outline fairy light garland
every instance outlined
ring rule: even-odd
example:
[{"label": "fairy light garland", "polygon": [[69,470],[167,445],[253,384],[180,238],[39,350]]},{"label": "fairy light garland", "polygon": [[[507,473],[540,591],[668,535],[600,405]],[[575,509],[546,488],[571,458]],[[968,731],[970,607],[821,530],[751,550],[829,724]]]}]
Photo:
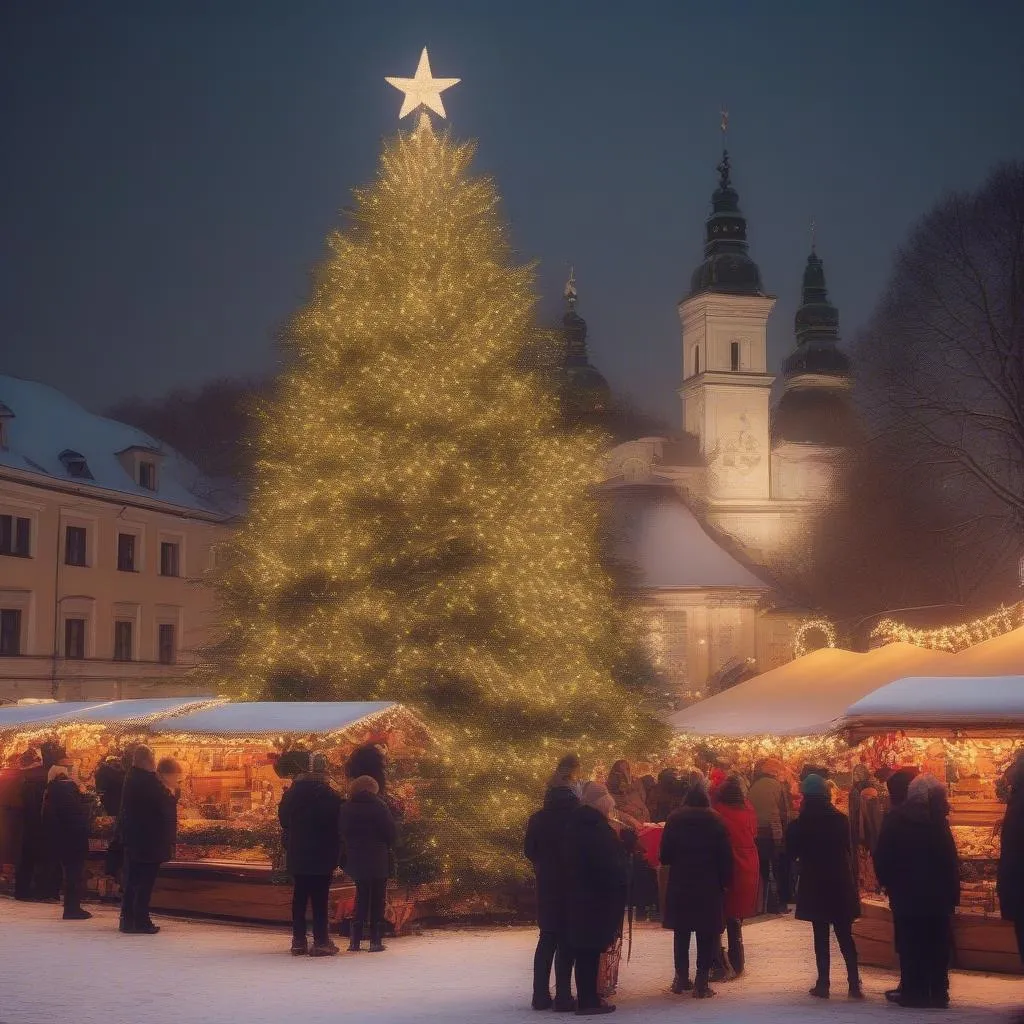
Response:
[{"label": "fairy light garland", "polygon": [[1002,635],[1024,625],[1024,600],[1007,607],[1001,606],[995,613],[956,625],[931,629],[918,629],[885,618],[872,630],[871,637],[884,643],[903,642],[930,649],[956,653],[976,644]]},{"label": "fairy light garland", "polygon": [[794,658],[800,658],[810,652],[807,643],[808,634],[817,631],[823,635],[825,642],[820,647],[835,648],[837,645],[837,633],[835,627],[830,621],[823,619],[813,619],[802,622],[795,632],[793,640]]}]

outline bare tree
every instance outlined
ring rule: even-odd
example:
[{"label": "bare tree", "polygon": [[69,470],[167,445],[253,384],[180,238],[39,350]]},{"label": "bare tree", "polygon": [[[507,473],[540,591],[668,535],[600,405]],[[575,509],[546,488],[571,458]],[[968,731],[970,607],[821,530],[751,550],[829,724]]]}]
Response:
[{"label": "bare tree", "polygon": [[953,587],[966,602],[985,581],[1008,581],[1024,544],[1024,162],[999,165],[977,192],[950,194],[919,222],[898,254],[888,288],[856,347],[859,394],[882,443],[893,452],[898,470],[931,494],[932,511],[923,527],[934,536],[936,558],[945,552]]}]

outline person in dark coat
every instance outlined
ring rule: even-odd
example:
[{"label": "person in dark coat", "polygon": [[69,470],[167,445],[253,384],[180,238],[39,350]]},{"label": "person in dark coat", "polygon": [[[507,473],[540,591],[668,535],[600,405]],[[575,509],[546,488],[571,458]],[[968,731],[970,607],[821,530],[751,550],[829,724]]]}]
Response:
[{"label": "person in dark coat", "polygon": [[672,768],[666,768],[659,773],[656,783],[648,798],[648,804],[651,821],[657,823],[664,823],[672,812],[680,806],[681,800],[681,784]]},{"label": "person in dark coat", "polygon": [[748,792],[748,799],[754,808],[758,819],[757,847],[759,852],[764,910],[769,913],[787,913],[791,895],[788,859],[785,847],[785,832],[791,818],[789,791],[782,779],[786,766],[777,758],[766,758],[759,764]]},{"label": "person in dark coat", "polygon": [[1001,827],[1001,841],[996,890],[999,901],[1001,918],[1014,924],[1019,954],[1024,962],[1024,754],[1020,754],[1006,772],[1005,783],[1008,789],[1007,809]]},{"label": "person in dark coat", "polygon": [[111,755],[97,768],[94,779],[96,791],[105,814],[116,818],[120,811],[125,780],[132,763],[132,755],[127,751],[119,755]]},{"label": "person in dark coat", "polygon": [[[309,759],[309,771],[299,774],[283,795],[278,808],[287,870],[293,877],[292,923],[293,931],[291,950],[293,955],[331,956],[340,951],[329,937],[328,902],[331,877],[338,865],[340,852],[339,819],[343,799],[329,784],[327,758],[322,754],[313,754]],[[313,925],[313,946],[307,946],[306,904],[311,906]]]},{"label": "person in dark coat", "polygon": [[125,879],[119,927],[122,932],[134,934],[156,934],[160,930],[150,917],[150,901],[160,865],[174,858],[177,828],[177,799],[157,774],[157,764],[152,750],[143,744],[134,751],[132,768],[125,781],[118,831],[123,842]]},{"label": "person in dark coat", "polygon": [[72,779],[67,766],[59,765],[50,769],[43,802],[42,819],[50,851],[62,867],[64,895],[63,919],[68,920],[88,920],[93,915],[81,907],[84,868],[89,850],[89,834],[92,815],[89,801],[76,781]]},{"label": "person in dark coat", "polygon": [[[565,836],[570,814],[580,803],[573,786],[579,773],[579,760],[570,754],[575,763],[566,765],[565,757],[560,763],[546,793],[542,809],[534,813],[528,821],[524,839],[524,854],[533,866],[536,875],[538,940],[534,958],[532,1007],[536,1010],[550,1009],[553,1004],[558,1011],[566,1012],[576,1008],[571,992],[573,957],[568,934],[569,905],[569,882],[565,849]],[[551,998],[549,986],[552,964],[555,972],[555,999]]]},{"label": "person in dark coat", "polygon": [[55,895],[51,881],[45,833],[42,820],[42,807],[47,781],[49,765],[44,765],[36,750],[28,750],[22,755],[21,762],[22,775],[20,793],[21,819],[21,845],[15,871],[15,898],[21,900],[47,899]]},{"label": "person in dark coat", "polygon": [[[663,832],[659,860],[669,871],[662,927],[673,929],[675,975],[672,987],[674,994],[692,990],[695,998],[707,998],[714,995],[708,982],[719,950],[719,938],[725,928],[724,894],[733,880],[734,862],[728,832],[720,816],[711,810],[707,790],[691,783],[682,807],[670,816]],[[692,933],[697,937],[697,965],[695,982],[691,983],[689,976],[689,947]]]},{"label": "person in dark coat", "polygon": [[600,956],[620,936],[626,905],[628,881],[628,853],[607,819],[615,807],[615,801],[604,785],[589,782],[584,790],[580,806],[571,812],[565,835],[565,844],[569,882],[569,939],[574,953],[578,1008],[578,1015],[597,1015],[612,1012],[615,1006],[602,1001],[597,991]]},{"label": "person in dark coat", "polygon": [[364,926],[368,925],[370,936],[369,952],[384,952],[383,937],[386,887],[397,837],[397,828],[392,814],[380,796],[377,782],[372,776],[360,776],[353,781],[350,788],[350,798],[340,809],[338,824],[345,873],[356,883],[356,905],[349,950],[359,951]]},{"label": "person in dark coat", "polygon": [[888,893],[891,911],[898,930],[903,992],[894,1001],[904,1007],[945,1008],[949,1005],[948,968],[951,950],[952,918],[960,898],[959,860],[948,820],[949,806],[944,783],[929,774],[921,774],[911,782],[906,802],[886,818],[875,850],[875,870],[880,883]]},{"label": "person in dark coat", "polygon": [[799,816],[787,827],[786,838],[787,852],[790,858],[799,861],[799,879],[796,901],[795,919],[812,922],[815,956],[818,978],[809,994],[819,998],[830,998],[830,953],[829,926],[833,929],[846,965],[850,998],[863,998],[852,928],[852,922],[860,916],[861,908],[854,872],[849,820],[831,804],[825,779],[812,773],[801,784],[802,802]]},{"label": "person in dark coat", "polygon": [[[889,800],[889,807],[886,813],[886,818],[896,809],[905,803],[910,784],[919,773],[919,769],[912,766],[905,766],[893,772],[885,781]],[[898,1003],[903,989],[903,980],[901,967],[900,981],[896,988],[888,990],[884,993],[888,1001]],[[900,940],[897,920],[893,919],[893,930],[894,946],[899,959]],[[885,828],[885,818],[881,827]]]}]

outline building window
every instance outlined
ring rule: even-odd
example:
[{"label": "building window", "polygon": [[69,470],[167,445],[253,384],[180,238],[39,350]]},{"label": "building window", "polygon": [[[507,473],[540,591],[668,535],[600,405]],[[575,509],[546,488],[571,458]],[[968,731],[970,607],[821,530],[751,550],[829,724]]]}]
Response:
[{"label": "building window", "polygon": [[114,628],[114,653],[113,657],[115,661],[132,661],[132,643],[133,623],[129,621],[121,621],[115,621]]},{"label": "building window", "polygon": [[66,659],[85,659],[85,636],[86,620],[81,618],[67,618],[65,622],[65,644],[64,653]]},{"label": "building window", "polygon": [[67,526],[65,538],[65,564],[75,566],[87,566],[87,532],[85,527]]},{"label": "building window", "polygon": [[159,662],[163,664],[174,664],[176,659],[175,628],[174,624],[160,624],[158,631],[158,652]]},{"label": "building window", "polygon": [[120,533],[118,537],[118,544],[117,567],[119,571],[130,572],[136,572],[136,549],[137,539],[135,535]]},{"label": "building window", "polygon": [[9,515],[0,515],[0,554],[21,557],[29,557],[31,544],[31,519]]},{"label": "building window", "polygon": [[21,609],[1,609],[0,614],[0,656],[17,656],[21,654]]},{"label": "building window", "polygon": [[694,347],[694,373],[695,375],[700,373],[700,351],[699,347]]},{"label": "building window", "polygon": [[140,486],[148,490],[153,491],[157,491],[157,474],[156,463],[148,460],[141,460],[139,463],[139,482]]},{"label": "building window", "polygon": [[740,343],[734,340],[730,345],[730,350],[731,370],[736,371],[740,370]]},{"label": "building window", "polygon": [[176,542],[169,542],[165,541],[161,542],[160,557],[160,575],[164,576],[175,577],[180,576],[179,565],[179,544]]},{"label": "building window", "polygon": [[59,458],[69,476],[82,479],[93,479],[93,475],[90,470],[85,457],[78,452],[68,449],[60,453]]}]

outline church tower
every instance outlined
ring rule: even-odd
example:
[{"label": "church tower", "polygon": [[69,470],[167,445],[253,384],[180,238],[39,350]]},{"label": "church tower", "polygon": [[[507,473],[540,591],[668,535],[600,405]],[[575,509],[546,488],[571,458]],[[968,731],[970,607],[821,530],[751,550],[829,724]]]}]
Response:
[{"label": "church tower", "polygon": [[706,501],[710,517],[732,533],[731,524],[756,514],[771,499],[770,396],[773,378],[767,371],[766,323],[776,300],[763,290],[759,268],[748,254],[747,227],[732,180],[729,154],[726,149],[718,168],[719,184],[712,196],[712,211],[706,223],[704,260],[693,273],[689,294],[678,306],[682,330],[683,380],[679,393],[682,399],[684,431],[697,437],[707,469]]},{"label": "church tower", "polygon": [[852,378],[849,357],[839,349],[839,313],[828,297],[823,263],[813,243],[803,275],[801,304],[795,316],[796,348],[782,364],[783,392],[773,412],[771,427],[773,455],[773,494],[778,500],[826,502],[835,497],[836,474],[843,464],[845,451],[858,440],[860,430],[851,400]]}]

